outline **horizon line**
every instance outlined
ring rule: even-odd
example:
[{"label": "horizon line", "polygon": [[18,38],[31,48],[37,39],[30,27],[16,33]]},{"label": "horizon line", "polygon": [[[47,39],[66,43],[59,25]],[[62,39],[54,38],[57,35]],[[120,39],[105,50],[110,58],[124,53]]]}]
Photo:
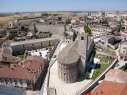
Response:
[{"label": "horizon line", "polygon": [[109,9],[105,10],[44,10],[40,11],[42,10],[38,11],[10,11],[0,12],[1,13],[30,13],[34,12],[32,13],[41,12],[92,12],[103,11],[108,12],[109,11],[113,12],[117,11],[122,12],[127,12],[127,9],[118,9],[120,10],[116,9]]}]

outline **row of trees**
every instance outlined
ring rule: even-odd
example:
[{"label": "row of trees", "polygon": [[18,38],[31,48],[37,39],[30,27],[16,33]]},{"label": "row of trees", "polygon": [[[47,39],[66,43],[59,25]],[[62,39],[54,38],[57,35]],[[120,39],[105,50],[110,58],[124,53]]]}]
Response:
[{"label": "row of trees", "polygon": [[62,14],[58,14],[54,13],[55,14],[47,13],[42,13],[41,16],[58,16]]}]

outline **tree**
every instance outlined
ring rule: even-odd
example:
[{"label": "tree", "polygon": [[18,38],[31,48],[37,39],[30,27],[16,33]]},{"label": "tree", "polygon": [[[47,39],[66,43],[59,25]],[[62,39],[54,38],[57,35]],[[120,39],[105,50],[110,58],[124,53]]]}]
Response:
[{"label": "tree", "polygon": [[18,34],[16,31],[10,31],[9,34],[9,39],[12,40],[19,35]]},{"label": "tree", "polygon": [[92,32],[89,26],[87,25],[85,25],[84,28],[85,33],[86,33],[90,35],[92,34]]},{"label": "tree", "polygon": [[118,23],[117,28],[118,28],[118,32],[123,31],[126,29],[123,27],[124,21],[121,17],[121,19]]},{"label": "tree", "polygon": [[47,13],[43,13],[41,14],[42,18],[44,16],[49,16],[49,14]]}]

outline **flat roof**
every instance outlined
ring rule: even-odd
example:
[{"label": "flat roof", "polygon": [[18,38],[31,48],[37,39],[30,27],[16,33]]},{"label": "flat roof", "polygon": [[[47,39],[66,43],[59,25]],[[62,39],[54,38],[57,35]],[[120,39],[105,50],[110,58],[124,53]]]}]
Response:
[{"label": "flat roof", "polygon": [[41,39],[37,39],[27,40],[23,41],[13,42],[9,45],[14,46],[20,45],[27,44],[28,44],[40,42],[51,40],[59,40],[59,38],[45,38]]}]

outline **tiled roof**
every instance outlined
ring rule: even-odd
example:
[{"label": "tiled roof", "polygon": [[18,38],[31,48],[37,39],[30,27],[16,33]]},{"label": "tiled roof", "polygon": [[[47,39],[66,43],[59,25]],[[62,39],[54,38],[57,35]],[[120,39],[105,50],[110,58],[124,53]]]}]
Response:
[{"label": "tiled roof", "polygon": [[23,45],[36,43],[47,41],[54,40],[59,40],[59,37],[55,37],[54,39],[53,37],[51,38],[39,39],[34,40],[36,39],[32,39],[28,41],[28,40],[17,42],[13,42],[10,44],[13,48],[13,46],[21,45],[25,44]]},{"label": "tiled roof", "polygon": [[120,83],[127,83],[127,73],[119,69],[113,69],[109,71],[105,76],[105,80],[110,81],[112,81]]},{"label": "tiled roof", "polygon": [[9,79],[13,78],[11,79],[17,79],[28,80],[32,80],[33,78],[33,74],[29,72],[25,69],[19,66],[12,68],[8,67],[0,68],[0,78],[11,78]]},{"label": "tiled roof", "polygon": [[[34,78],[35,75],[36,77],[37,72],[43,64],[43,67],[44,67],[45,62],[46,63],[44,59],[40,57],[36,56],[31,56],[29,57],[25,60],[20,63],[21,64],[11,64],[10,67],[6,66],[7,67],[0,68],[0,78],[7,78],[8,79],[9,78],[23,80],[33,80]],[[45,68],[43,68],[41,68],[43,69]]]},{"label": "tiled roof", "polygon": [[43,68],[45,63],[44,59],[41,58],[43,57],[35,56],[29,56],[31,57],[27,57],[27,59],[23,61],[24,68],[28,69],[29,70],[33,70],[31,71],[37,72],[37,71],[43,64]]},{"label": "tiled roof", "polygon": [[127,95],[127,83],[119,83],[108,81],[104,81],[96,87],[92,92],[91,95]]}]

